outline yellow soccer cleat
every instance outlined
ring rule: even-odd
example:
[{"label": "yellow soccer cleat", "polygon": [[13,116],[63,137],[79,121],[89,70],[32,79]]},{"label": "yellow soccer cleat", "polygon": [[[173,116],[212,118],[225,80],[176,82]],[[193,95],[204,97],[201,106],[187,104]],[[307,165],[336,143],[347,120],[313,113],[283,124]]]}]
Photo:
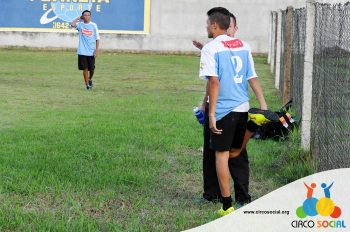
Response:
[{"label": "yellow soccer cleat", "polygon": [[217,214],[221,217],[225,216],[233,212],[234,210],[234,208],[232,207],[228,208],[227,210],[223,210],[223,208],[219,209],[217,212]]},{"label": "yellow soccer cleat", "polygon": [[248,112],[248,119],[252,121],[259,126],[269,122],[277,122],[279,121],[279,117],[277,113],[268,110],[264,110],[256,108],[251,108]]}]

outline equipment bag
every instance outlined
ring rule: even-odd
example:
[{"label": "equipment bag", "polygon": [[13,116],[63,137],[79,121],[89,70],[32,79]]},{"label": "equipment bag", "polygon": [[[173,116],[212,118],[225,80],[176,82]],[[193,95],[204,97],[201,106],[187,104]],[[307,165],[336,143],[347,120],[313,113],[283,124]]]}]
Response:
[{"label": "equipment bag", "polygon": [[298,123],[296,119],[292,117],[292,116],[289,112],[290,109],[292,105],[292,100],[290,100],[287,104],[283,106],[280,110],[275,112],[279,115],[280,119],[278,122],[271,122],[264,124],[256,130],[253,136],[253,138],[258,139],[271,139],[279,141],[287,139],[290,132],[297,127],[298,127]]}]

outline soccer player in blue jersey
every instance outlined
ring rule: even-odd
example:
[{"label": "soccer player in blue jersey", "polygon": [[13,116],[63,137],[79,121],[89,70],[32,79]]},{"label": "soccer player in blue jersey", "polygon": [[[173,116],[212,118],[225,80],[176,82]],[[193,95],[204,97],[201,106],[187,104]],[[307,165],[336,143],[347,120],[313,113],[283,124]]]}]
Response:
[{"label": "soccer player in blue jersey", "polygon": [[216,167],[222,198],[223,207],[217,212],[222,216],[227,214],[233,211],[231,194],[230,193],[230,177],[228,164],[228,160],[230,156],[230,151],[236,149],[241,149],[246,130],[249,106],[249,97],[248,84],[251,86],[258,100],[261,109],[266,110],[267,106],[259,83],[255,72],[254,65],[249,45],[240,39],[230,37],[226,35],[230,22],[230,16],[218,12],[208,15],[207,26],[208,37],[214,39],[204,46],[201,52],[200,76],[207,79],[207,89],[210,101],[209,108],[209,126],[211,130],[211,147],[215,150],[216,162]]},{"label": "soccer player in blue jersey", "polygon": [[[208,96],[206,93],[202,103],[202,110],[205,116],[205,122],[203,132],[204,141],[203,146],[203,160],[202,164],[203,168],[203,199],[215,202],[222,199],[216,171],[215,162],[215,150],[210,149],[210,132],[208,116],[209,105]],[[240,155],[238,157],[230,158],[228,163],[230,172],[234,183],[234,193],[237,206],[240,207],[252,201],[249,192],[249,163],[247,150],[243,147],[242,150],[239,150]],[[234,37],[238,29],[237,24],[236,17],[225,8],[221,7],[216,7],[208,11],[207,16],[215,12],[220,12],[230,16],[230,25],[227,31],[227,36]],[[200,41],[193,40],[193,45],[199,49],[203,49],[203,45]]]},{"label": "soccer player in blue jersey", "polygon": [[79,43],[77,51],[78,57],[78,66],[79,70],[83,70],[84,81],[87,90],[91,90],[93,86],[92,78],[94,74],[95,66],[95,59],[98,55],[99,49],[99,41],[100,39],[97,24],[91,21],[91,13],[89,10],[85,10],[80,17],[76,18],[71,24],[72,27],[77,29],[79,34]]}]

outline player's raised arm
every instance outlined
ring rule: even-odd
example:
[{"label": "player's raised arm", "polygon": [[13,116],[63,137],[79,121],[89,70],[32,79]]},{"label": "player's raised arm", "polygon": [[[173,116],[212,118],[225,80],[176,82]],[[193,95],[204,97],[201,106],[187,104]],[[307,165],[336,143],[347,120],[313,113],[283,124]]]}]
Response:
[{"label": "player's raised arm", "polygon": [[81,18],[81,16],[78,17],[74,20],[71,22],[71,27],[76,28],[77,27],[77,23],[80,22]]},{"label": "player's raised arm", "polygon": [[192,40],[193,45],[199,49],[201,50],[203,48],[203,44],[200,42],[196,40]]}]

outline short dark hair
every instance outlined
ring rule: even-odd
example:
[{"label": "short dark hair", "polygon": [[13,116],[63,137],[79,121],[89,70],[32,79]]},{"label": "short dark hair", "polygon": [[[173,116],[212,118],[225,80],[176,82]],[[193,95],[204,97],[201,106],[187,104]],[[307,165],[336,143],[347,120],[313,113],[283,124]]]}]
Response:
[{"label": "short dark hair", "polygon": [[230,16],[228,15],[223,14],[219,12],[216,12],[209,15],[208,18],[211,24],[212,23],[217,23],[219,25],[220,29],[227,30],[229,28],[230,22]]},{"label": "short dark hair", "polygon": [[233,20],[234,25],[237,26],[237,21],[235,16],[231,13],[230,12],[230,16]]},{"label": "short dark hair", "polygon": [[237,21],[235,16],[229,11],[226,8],[222,7],[215,7],[211,9],[207,12],[207,14],[208,18],[211,14],[216,13],[218,12],[229,16],[233,18],[233,21],[235,26],[237,25]]},{"label": "short dark hair", "polygon": [[231,14],[226,8],[222,7],[215,7],[211,9],[207,12],[207,14],[208,18],[211,14],[216,13],[221,13],[229,16]]},{"label": "short dark hair", "polygon": [[84,10],[82,13],[82,17],[84,14],[85,13],[90,13],[91,16],[91,11],[87,10]]}]

